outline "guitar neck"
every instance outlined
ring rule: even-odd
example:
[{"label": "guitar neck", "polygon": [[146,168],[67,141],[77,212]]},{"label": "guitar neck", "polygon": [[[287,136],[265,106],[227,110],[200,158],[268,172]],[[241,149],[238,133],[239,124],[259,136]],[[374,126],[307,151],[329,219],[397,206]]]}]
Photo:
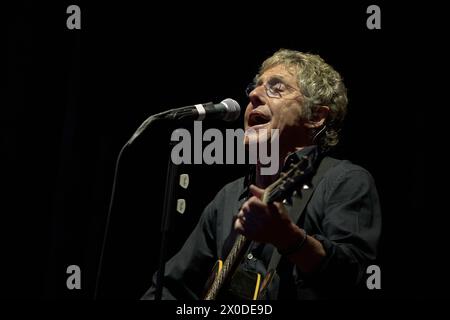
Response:
[{"label": "guitar neck", "polygon": [[[226,259],[219,274],[215,277],[214,281],[207,292],[205,296],[205,300],[215,300],[220,291],[224,285],[224,284],[228,282],[238,266],[242,260],[250,245],[251,241],[242,235],[238,235],[231,250]],[[270,192],[276,184],[275,183],[267,189],[262,198],[262,201],[267,204],[270,200],[269,196]]]},{"label": "guitar neck", "polygon": [[251,241],[243,236],[242,235],[238,235],[236,240],[222,267],[221,271],[219,273],[215,278],[206,295],[205,296],[205,300],[215,300],[220,291],[224,285],[224,284],[228,282],[242,259],[245,253],[248,249],[250,245]]}]

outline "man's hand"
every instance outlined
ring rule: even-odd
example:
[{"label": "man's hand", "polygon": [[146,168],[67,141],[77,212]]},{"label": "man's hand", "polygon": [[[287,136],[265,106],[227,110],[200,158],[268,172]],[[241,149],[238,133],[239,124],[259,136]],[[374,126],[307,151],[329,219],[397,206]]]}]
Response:
[{"label": "man's hand", "polygon": [[292,222],[285,207],[280,203],[276,202],[272,204],[264,204],[261,199],[265,191],[251,184],[250,189],[253,196],[244,203],[234,222],[234,229],[239,233],[251,240],[264,243],[271,243],[277,247],[281,247],[293,240],[291,237],[293,229],[296,227]]},{"label": "man's hand", "polygon": [[[244,203],[234,222],[234,229],[239,233],[251,240],[263,243],[270,243],[279,249],[284,250],[291,247],[300,241],[303,241],[305,234],[290,218],[285,207],[280,203],[276,203],[265,205],[261,199],[265,191],[251,184],[250,190],[253,195],[249,200]],[[319,266],[326,253],[321,243],[313,237],[308,236],[302,249],[288,256],[289,260],[295,264],[303,272],[312,272]]]}]

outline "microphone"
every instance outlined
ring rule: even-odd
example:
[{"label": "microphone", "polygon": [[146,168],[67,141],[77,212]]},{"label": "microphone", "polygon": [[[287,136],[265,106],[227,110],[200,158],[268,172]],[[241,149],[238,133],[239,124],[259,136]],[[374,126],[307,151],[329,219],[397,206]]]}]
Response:
[{"label": "microphone", "polygon": [[240,106],[235,100],[228,98],[217,104],[213,104],[212,102],[190,106],[169,110],[167,115],[163,119],[176,120],[192,120],[201,121],[207,118],[210,119],[221,119],[225,121],[234,121],[239,117],[240,113]]},{"label": "microphone", "polygon": [[129,145],[155,120],[167,120],[174,121],[191,120],[202,121],[205,119],[221,119],[225,121],[234,121],[240,116],[240,105],[235,100],[228,98],[215,105],[211,102],[178,108],[172,109],[153,115],[146,119],[136,131],[127,143]]}]

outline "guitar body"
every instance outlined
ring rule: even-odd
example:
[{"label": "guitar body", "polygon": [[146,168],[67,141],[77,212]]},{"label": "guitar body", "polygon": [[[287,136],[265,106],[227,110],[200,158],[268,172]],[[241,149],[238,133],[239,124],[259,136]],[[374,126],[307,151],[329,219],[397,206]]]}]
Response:
[{"label": "guitar body", "polygon": [[[218,292],[216,298],[218,300],[259,300],[262,290],[263,276],[259,273],[254,272],[238,268],[234,273],[227,284],[222,287]],[[207,289],[211,286],[217,276],[221,274],[223,267],[223,260],[218,260],[215,264],[211,273],[211,275],[206,285]]]}]

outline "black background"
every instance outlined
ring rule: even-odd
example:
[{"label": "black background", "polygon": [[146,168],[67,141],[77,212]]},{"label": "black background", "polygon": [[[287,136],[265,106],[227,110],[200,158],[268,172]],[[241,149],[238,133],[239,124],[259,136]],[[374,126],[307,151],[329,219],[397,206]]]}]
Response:
[{"label": "black background", "polygon": [[[434,156],[441,156],[443,144],[433,145],[437,131],[429,135],[425,125],[444,116],[428,98],[436,93],[424,88],[430,81],[421,74],[429,69],[439,70],[438,53],[433,45],[442,41],[438,26],[423,19],[440,8],[406,4],[395,7],[379,2],[382,14],[382,30],[368,30],[366,8],[371,3],[313,4],[301,1],[236,4],[215,3],[203,4],[169,2],[143,6],[140,2],[94,5],[79,1],[51,4],[23,1],[7,7],[7,78],[6,99],[1,109],[2,177],[2,262],[4,282],[2,293],[7,297],[58,298],[92,298],[114,171],[114,162],[121,147],[146,117],[166,109],[232,97],[244,108],[247,103],[244,90],[255,74],[261,62],[281,47],[319,54],[342,74],[349,91],[349,112],[338,154],[368,169],[375,177],[383,211],[383,229],[379,262],[382,272],[382,290],[367,294],[372,299],[446,297],[447,278],[445,210],[434,200],[446,194],[428,180],[431,169],[439,165]],[[171,128],[156,126],[143,134],[123,156],[119,172],[117,190],[106,248],[100,298],[138,298],[144,293],[156,268],[160,237],[159,233]],[[190,173],[191,185],[185,196],[188,202],[186,214],[174,218],[170,250],[171,254],[181,245],[199,217],[201,211],[223,184],[243,174],[242,166],[185,166],[182,171]],[[80,265],[82,273],[82,290],[66,289],[66,267],[73,264]],[[68,30],[66,9],[69,4],[79,4],[82,14],[82,30]],[[203,126],[225,128],[223,123],[210,122]],[[242,127],[242,118],[230,127]]]}]

